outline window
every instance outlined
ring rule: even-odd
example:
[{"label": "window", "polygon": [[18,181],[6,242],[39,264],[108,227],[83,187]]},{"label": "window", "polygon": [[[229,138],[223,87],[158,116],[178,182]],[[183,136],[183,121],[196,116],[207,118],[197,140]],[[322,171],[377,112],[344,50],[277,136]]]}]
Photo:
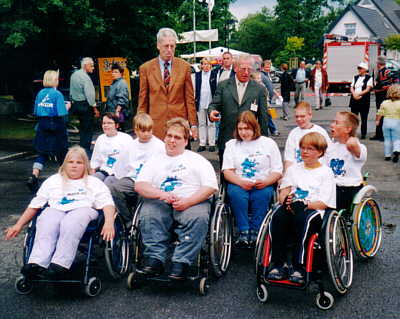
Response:
[{"label": "window", "polygon": [[371,6],[372,4],[369,0],[365,0],[360,4],[366,6]]},{"label": "window", "polygon": [[354,36],[356,33],[356,23],[346,23],[344,24],[345,28],[345,35],[348,36]]}]

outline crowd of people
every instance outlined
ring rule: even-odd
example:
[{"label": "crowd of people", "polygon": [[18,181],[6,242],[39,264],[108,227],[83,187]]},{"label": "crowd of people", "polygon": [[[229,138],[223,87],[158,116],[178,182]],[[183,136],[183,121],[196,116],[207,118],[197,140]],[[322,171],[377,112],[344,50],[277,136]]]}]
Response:
[{"label": "crowd of people", "polygon": [[[145,261],[139,271],[146,275],[161,274],[167,261],[168,244],[173,227],[180,242],[171,256],[172,266],[168,275],[173,280],[185,280],[189,267],[194,261],[207,234],[212,195],[221,187],[226,187],[228,201],[235,218],[238,234],[235,242],[237,246],[253,246],[262,221],[277,191],[281,209],[272,220],[272,265],[268,277],[274,280],[288,279],[296,283],[304,283],[304,242],[311,231],[320,228],[325,208],[348,209],[352,198],[362,185],[362,168],[367,158],[367,149],[356,136],[361,116],[361,139],[365,138],[367,106],[373,84],[364,63],[360,63],[351,87],[351,112],[338,112],[331,124],[331,136],[321,127],[312,122],[312,106],[304,100],[305,83],[309,78],[316,97],[316,109],[320,109],[327,89],[327,76],[319,61],[309,75],[303,62],[290,76],[286,63],[282,65],[282,85],[280,93],[271,86],[271,61],[264,61],[262,73],[253,73],[251,56],[243,55],[234,60],[229,51],[223,54],[223,67],[212,71],[208,59],[202,59],[202,71],[195,75],[195,84],[193,88],[189,64],[174,56],[177,36],[174,30],[163,27],[156,36],[159,56],[140,66],[140,86],[138,110],[133,123],[136,138],[117,130],[124,119],[127,89],[121,77],[123,70],[118,66],[113,67],[114,82],[109,95],[106,114],[100,115],[94,99],[94,87],[87,73],[93,72],[93,59],[83,58],[81,70],[74,73],[71,79],[72,106],[64,103],[62,95],[57,91],[58,75],[56,71],[46,71],[43,83],[46,88],[39,92],[34,107],[39,120],[35,142],[39,155],[34,163],[29,185],[36,194],[19,220],[6,231],[6,239],[14,238],[42,207],[46,207],[39,217],[34,247],[28,262],[21,271],[25,276],[36,276],[47,272],[56,277],[68,271],[74,258],[80,238],[89,222],[98,216],[96,209],[104,209],[105,219],[102,234],[106,241],[114,237],[113,220],[116,210],[129,225],[139,197],[143,200],[140,221]],[[400,110],[400,87],[384,82],[380,89],[386,88],[388,100],[381,103],[376,121],[378,129],[383,117],[383,134],[385,138],[385,157],[397,162],[400,154],[399,130]],[[268,134],[277,135],[267,110],[272,97],[283,95],[283,120],[289,117],[288,106],[292,87],[296,90],[294,116],[296,126],[287,137],[283,159],[276,143]],[[80,118],[81,144],[67,150],[67,136],[64,118],[70,108]],[[221,178],[220,187],[214,168],[206,158],[190,150],[190,139],[200,137],[199,152],[204,151],[208,142],[209,152],[218,149]],[[49,155],[57,155],[60,165],[59,172],[46,180],[39,188],[38,177]],[[92,153],[90,148],[93,129],[93,117],[101,117],[103,134],[98,137]],[[287,243],[290,239],[294,243],[293,270],[285,267]],[[216,123],[220,123],[218,137],[216,131]],[[382,68],[379,75],[388,76]],[[285,236],[289,230],[294,236]]]}]

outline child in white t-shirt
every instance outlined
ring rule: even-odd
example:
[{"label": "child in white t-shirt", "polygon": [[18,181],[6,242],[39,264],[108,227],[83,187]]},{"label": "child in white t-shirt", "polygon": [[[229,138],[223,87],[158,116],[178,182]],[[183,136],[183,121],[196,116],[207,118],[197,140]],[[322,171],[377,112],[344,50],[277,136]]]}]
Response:
[{"label": "child in white t-shirt", "polygon": [[273,185],[282,177],[282,161],[279,149],[275,141],[267,137],[261,136],[260,127],[256,118],[251,111],[245,111],[239,115],[234,133],[235,138],[227,142],[223,158],[222,172],[227,183],[227,193],[230,205],[234,214],[239,233],[236,243],[239,246],[246,247],[255,243],[260,226],[268,210],[271,201],[273,197],[274,190]]},{"label": "child in white t-shirt", "polygon": [[302,137],[306,134],[312,132],[317,132],[321,134],[326,140],[329,148],[331,141],[325,129],[311,122],[312,116],[312,110],[311,105],[307,102],[303,101],[298,103],[295,109],[295,118],[297,127],[291,130],[287,138],[284,151],[284,170],[286,171],[289,166],[293,164],[302,162],[301,154],[300,150],[299,143]]},{"label": "child in white t-shirt", "polygon": [[95,176],[104,182],[108,186],[116,181],[114,167],[118,162],[121,154],[128,146],[132,141],[131,135],[118,131],[119,121],[118,117],[112,113],[107,113],[103,115],[102,124],[102,128],[104,133],[97,138],[94,148],[90,164]]},{"label": "child in white t-shirt", "polygon": [[367,159],[367,149],[365,145],[361,144],[356,136],[357,129],[359,125],[359,120],[358,116],[350,112],[338,112],[334,120],[331,125],[331,135],[334,140],[329,149],[325,157],[327,165],[331,168],[335,178],[336,184],[336,206],[337,210],[346,209],[348,213],[354,197],[361,188],[363,179],[362,174],[362,168]]},{"label": "child in white t-shirt", "polygon": [[134,123],[133,127],[137,138],[131,141],[121,155],[114,168],[114,171],[116,179],[113,183],[108,185],[116,205],[118,212],[127,222],[132,218],[131,209],[136,206],[137,198],[137,194],[134,189],[135,187],[135,181],[139,174],[143,166],[152,156],[166,151],[164,143],[152,134],[153,124],[152,118],[147,113],[140,113],[133,118]]},{"label": "child in white t-shirt", "polygon": [[72,265],[80,241],[89,223],[98,217],[97,209],[103,209],[105,220],[101,233],[105,241],[111,240],[114,236],[114,221],[115,207],[110,192],[104,183],[98,179],[89,175],[90,171],[89,162],[85,150],[80,147],[73,147],[68,152],[58,174],[53,175],[44,182],[27,208],[14,226],[7,229],[5,238],[10,239],[18,235],[26,224],[47,204],[45,208],[37,219],[35,241],[28,262],[21,270],[22,274],[30,278],[43,274],[48,267],[48,275],[55,278],[63,275]]},{"label": "child in white t-shirt", "polygon": [[[301,155],[303,162],[289,166],[281,182],[279,197],[279,201],[282,205],[273,215],[271,223],[272,249],[272,255],[271,260],[274,266],[268,275],[268,279],[273,280],[283,280],[288,278],[291,281],[300,284],[304,284],[305,245],[307,237],[320,230],[325,209],[329,207],[334,209],[336,205],[336,191],[334,179],[332,172],[328,167],[320,163],[319,160],[324,154],[327,148],[326,140],[320,133],[312,132],[303,136],[300,142]],[[289,275],[284,264],[287,259],[287,244],[292,236],[294,240],[295,245],[293,257],[293,266]]]}]

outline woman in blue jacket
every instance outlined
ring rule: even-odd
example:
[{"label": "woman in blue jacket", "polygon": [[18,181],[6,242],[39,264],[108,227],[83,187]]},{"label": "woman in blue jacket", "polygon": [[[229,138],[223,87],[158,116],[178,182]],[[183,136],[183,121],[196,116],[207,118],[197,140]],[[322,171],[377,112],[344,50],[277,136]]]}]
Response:
[{"label": "woman in blue jacket", "polygon": [[34,114],[38,120],[38,124],[36,128],[36,135],[33,142],[35,149],[39,155],[35,160],[33,165],[32,174],[27,183],[30,190],[34,193],[38,190],[39,185],[38,180],[40,173],[50,156],[55,156],[60,166],[63,162],[68,148],[68,142],[66,125],[64,117],[68,114],[68,110],[71,105],[65,103],[63,95],[57,89],[59,82],[59,71],[49,70],[44,73],[43,82],[44,88],[37,94],[34,106]]}]

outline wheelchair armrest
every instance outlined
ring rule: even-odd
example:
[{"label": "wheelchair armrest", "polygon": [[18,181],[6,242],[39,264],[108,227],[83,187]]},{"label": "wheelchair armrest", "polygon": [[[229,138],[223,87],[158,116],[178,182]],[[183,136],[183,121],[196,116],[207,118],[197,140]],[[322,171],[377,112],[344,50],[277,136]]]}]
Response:
[{"label": "wheelchair armrest", "polygon": [[372,185],[366,185],[356,194],[353,200],[353,204],[359,204],[364,198],[369,197],[373,194],[376,193],[377,193],[377,189]]}]

